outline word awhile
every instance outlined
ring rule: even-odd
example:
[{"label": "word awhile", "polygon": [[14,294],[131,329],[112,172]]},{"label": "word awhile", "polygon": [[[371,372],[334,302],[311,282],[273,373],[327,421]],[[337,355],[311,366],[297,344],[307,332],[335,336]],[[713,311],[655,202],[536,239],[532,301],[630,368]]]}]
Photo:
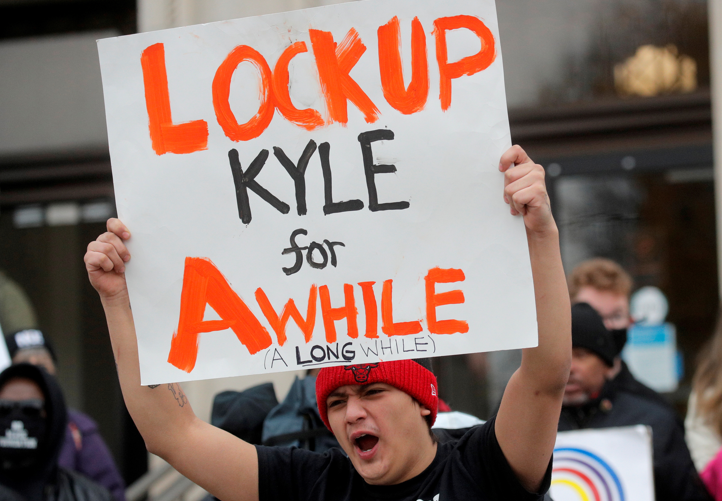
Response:
[{"label": "word awhile", "polygon": [[[209,259],[188,257],[185,261],[178,328],[172,338],[168,362],[180,369],[190,373],[195,366],[199,347],[199,334],[231,329],[252,356],[272,346],[274,341],[266,328]],[[380,346],[385,346],[379,335],[379,308],[373,281],[366,281],[355,284],[343,284],[344,305],[332,306],[328,285],[310,285],[305,318],[301,313],[293,299],[289,299],[279,313],[261,287],[255,290],[256,302],[275,335],[277,345],[281,347],[287,342],[286,327],[292,318],[304,336],[303,342],[308,345],[314,337],[318,302],[320,306],[326,344],[315,342],[317,346],[334,345],[338,340],[335,322],[345,320],[348,338],[358,339],[360,335],[358,325],[359,311],[356,306],[356,287],[360,288],[365,319],[365,331],[362,337],[368,340],[379,340]],[[462,320],[437,318],[437,308],[446,305],[465,303],[464,294],[460,289],[437,293],[435,288],[437,283],[454,283],[464,281],[465,275],[461,269],[442,269],[437,267],[429,270],[425,277],[426,327],[429,334],[444,334],[465,333],[469,330],[468,322]],[[389,337],[418,335],[423,329],[421,320],[399,322],[394,319],[393,298],[393,279],[383,281],[380,308],[382,333]],[[220,316],[221,320],[203,320],[208,305]],[[340,354],[348,356],[349,351],[342,347]],[[371,345],[366,344],[364,350],[372,351]],[[417,346],[421,342],[413,341],[409,346]],[[320,352],[316,349],[316,356],[320,358]],[[379,346],[372,350],[378,352]]]}]

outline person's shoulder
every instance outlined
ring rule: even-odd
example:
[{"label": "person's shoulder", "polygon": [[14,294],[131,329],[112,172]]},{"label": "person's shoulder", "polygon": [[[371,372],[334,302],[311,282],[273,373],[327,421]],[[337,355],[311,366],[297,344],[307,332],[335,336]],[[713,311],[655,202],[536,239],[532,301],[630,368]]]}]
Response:
[{"label": "person's shoulder", "polygon": [[668,403],[653,399],[641,394],[625,391],[618,391],[611,403],[619,413],[626,414],[633,414],[639,419],[641,424],[668,424],[676,426],[682,426],[681,420],[673,408]]},{"label": "person's shoulder", "polygon": [[98,431],[98,424],[89,416],[80,411],[70,408],[72,409],[68,409],[68,426],[74,426],[83,434],[93,433]]},{"label": "person's shoulder", "polygon": [[494,430],[494,422],[495,418],[492,418],[488,421],[483,421],[479,424],[460,428],[432,428],[433,433],[437,438],[440,445],[452,448],[462,448],[475,443],[493,438],[495,439]]}]

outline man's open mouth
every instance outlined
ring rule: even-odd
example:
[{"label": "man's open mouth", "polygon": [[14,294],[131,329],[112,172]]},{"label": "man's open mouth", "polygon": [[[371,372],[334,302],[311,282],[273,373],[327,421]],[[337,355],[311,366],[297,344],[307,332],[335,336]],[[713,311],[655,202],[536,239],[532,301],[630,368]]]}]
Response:
[{"label": "man's open mouth", "polygon": [[379,438],[375,436],[367,434],[363,434],[356,438],[354,441],[356,445],[361,451],[366,452],[372,450],[379,440]]}]

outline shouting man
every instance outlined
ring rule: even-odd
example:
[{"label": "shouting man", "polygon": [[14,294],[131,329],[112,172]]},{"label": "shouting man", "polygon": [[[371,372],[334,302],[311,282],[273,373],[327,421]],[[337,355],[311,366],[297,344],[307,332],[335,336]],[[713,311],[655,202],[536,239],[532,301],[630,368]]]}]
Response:
[{"label": "shouting man", "polygon": [[459,439],[440,444],[430,430],[437,412],[436,380],[424,362],[401,361],[322,369],[317,379],[317,398],[320,414],[344,450],[331,450],[323,455],[299,449],[256,447],[200,420],[193,413],[177,383],[153,388],[141,386],[135,332],[124,274],[130,256],[124,242],[131,237],[128,230],[117,218],[108,221],[108,231],[90,244],[84,259],[89,276],[103,303],[126,404],[150,451],[164,458],[181,473],[224,501],[289,499],[310,500],[392,499],[418,501],[465,499],[496,500],[540,500],[550,484],[552,450],[571,358],[571,325],[569,299],[560,255],[558,231],[551,213],[542,167],[533,163],[521,148],[515,145],[500,158],[499,170],[504,174],[504,197],[512,216],[522,215],[526,229],[535,289],[539,346],[524,350],[522,364],[508,384],[496,418],[471,429]]}]

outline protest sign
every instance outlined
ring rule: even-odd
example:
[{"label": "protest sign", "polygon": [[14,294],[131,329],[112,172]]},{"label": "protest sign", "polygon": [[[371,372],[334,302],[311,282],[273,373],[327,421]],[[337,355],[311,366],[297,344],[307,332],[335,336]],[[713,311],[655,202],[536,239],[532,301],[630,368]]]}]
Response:
[{"label": "protest sign", "polygon": [[137,330],[142,384],[303,369],[328,364],[353,364],[535,346],[537,341],[533,288],[523,220],[510,215],[502,197],[503,177],[498,170],[499,157],[510,145],[498,28],[494,0],[385,0],[359,2],[100,40],[99,49],[118,215],[132,232],[127,280]]},{"label": "protest sign", "polygon": [[654,501],[651,429],[642,425],[628,427],[562,432],[558,433],[554,451],[554,458],[550,494],[555,501]]}]

